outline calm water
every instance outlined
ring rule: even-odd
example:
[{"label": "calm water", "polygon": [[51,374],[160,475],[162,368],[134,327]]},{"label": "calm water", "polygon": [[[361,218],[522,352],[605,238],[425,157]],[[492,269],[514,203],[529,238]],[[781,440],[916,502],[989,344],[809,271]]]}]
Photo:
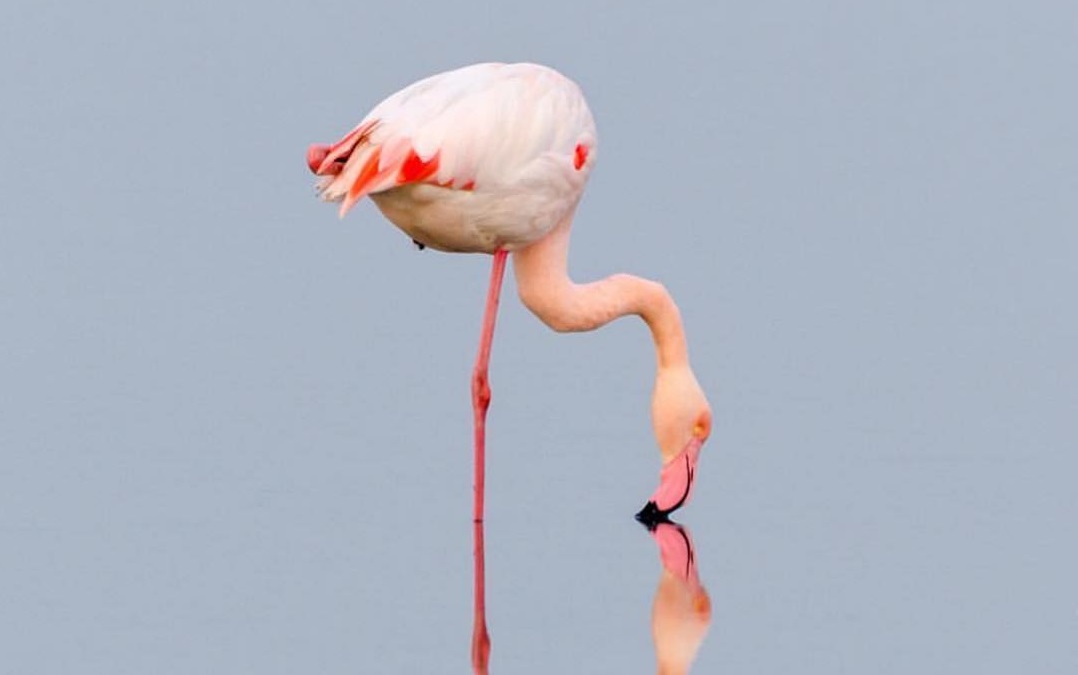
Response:
[{"label": "calm water", "polygon": [[[246,3],[153,5],[119,1],[83,6],[43,3],[0,9],[0,178],[0,673],[468,673],[472,596],[469,378],[488,271],[486,258],[417,252],[367,204],[342,222],[314,197],[303,156],[307,143],[343,133],[379,98],[426,73],[472,61],[530,59],[557,65],[584,84],[600,127],[600,159],[576,224],[571,268],[581,281],[623,270],[662,279],[680,302],[696,368],[717,412],[694,503],[678,517],[690,527],[712,618],[693,673],[1074,673],[1078,667],[1078,454],[1078,314],[1078,128],[1073,3],[904,3],[900,9],[786,2],[700,14],[552,3],[510,9],[319,4],[288,9]],[[493,673],[648,673],[656,669],[651,614],[665,575],[656,543],[631,517],[654,488],[659,468],[647,417],[653,362],[645,328],[629,319],[589,336],[552,335],[520,307],[508,282],[494,347],[488,459],[487,585]]]}]

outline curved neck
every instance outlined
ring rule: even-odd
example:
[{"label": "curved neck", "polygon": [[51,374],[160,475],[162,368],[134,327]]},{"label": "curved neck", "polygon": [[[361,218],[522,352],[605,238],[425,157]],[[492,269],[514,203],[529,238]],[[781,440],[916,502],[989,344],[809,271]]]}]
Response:
[{"label": "curved neck", "polygon": [[616,274],[596,282],[577,284],[568,277],[567,262],[571,220],[571,215],[539,242],[514,253],[514,268],[519,294],[523,303],[541,320],[558,332],[578,332],[594,330],[619,317],[632,314],[640,316],[649,327],[655,344],[659,369],[688,365],[687,347],[679,311],[671,296],[660,283],[627,274]]}]

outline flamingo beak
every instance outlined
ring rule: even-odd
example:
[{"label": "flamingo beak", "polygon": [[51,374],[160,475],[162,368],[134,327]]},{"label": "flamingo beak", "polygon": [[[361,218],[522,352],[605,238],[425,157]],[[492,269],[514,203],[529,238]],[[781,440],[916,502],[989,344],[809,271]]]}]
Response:
[{"label": "flamingo beak", "polygon": [[660,477],[660,485],[650,499],[635,517],[640,522],[651,529],[659,524],[667,522],[669,514],[685,505],[691,496],[699,455],[706,436],[694,435],[681,452],[664,465]]}]

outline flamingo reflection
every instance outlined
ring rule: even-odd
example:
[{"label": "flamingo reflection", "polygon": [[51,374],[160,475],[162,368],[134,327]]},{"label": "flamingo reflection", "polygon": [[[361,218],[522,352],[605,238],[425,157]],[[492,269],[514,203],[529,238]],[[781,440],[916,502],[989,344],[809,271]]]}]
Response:
[{"label": "flamingo reflection", "polygon": [[687,673],[706,635],[711,619],[711,605],[708,593],[699,580],[695,551],[689,531],[684,526],[668,521],[649,525],[648,529],[658,545],[663,569],[656,592],[652,612],[652,633],[655,645],[659,675],[681,675]]}]

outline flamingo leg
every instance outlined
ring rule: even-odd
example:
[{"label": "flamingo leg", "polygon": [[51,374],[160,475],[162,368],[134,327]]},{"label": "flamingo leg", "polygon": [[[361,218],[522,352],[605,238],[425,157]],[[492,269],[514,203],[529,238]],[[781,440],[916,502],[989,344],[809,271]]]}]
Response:
[{"label": "flamingo leg", "polygon": [[491,644],[485,620],[485,606],[484,585],[485,574],[484,561],[484,523],[476,520],[473,524],[473,532],[475,543],[475,604],[471,650],[471,656],[474,675],[487,675]]},{"label": "flamingo leg", "polygon": [[484,515],[485,469],[485,421],[491,398],[488,374],[489,361],[499,299],[508,253],[504,250],[497,250],[494,257],[483,322],[478,353],[472,376],[472,397],[474,417],[474,440],[475,444],[474,465],[474,500],[473,521],[482,523]]},{"label": "flamingo leg", "polygon": [[486,675],[490,649],[490,642],[485,619],[485,563],[483,527],[485,484],[485,420],[491,397],[488,374],[490,355],[498,304],[508,255],[506,250],[498,250],[494,255],[493,264],[482,326],[479,348],[472,379],[472,397],[474,417],[474,495],[473,528],[475,565],[474,588],[474,618],[472,644],[472,660],[474,673]]}]

